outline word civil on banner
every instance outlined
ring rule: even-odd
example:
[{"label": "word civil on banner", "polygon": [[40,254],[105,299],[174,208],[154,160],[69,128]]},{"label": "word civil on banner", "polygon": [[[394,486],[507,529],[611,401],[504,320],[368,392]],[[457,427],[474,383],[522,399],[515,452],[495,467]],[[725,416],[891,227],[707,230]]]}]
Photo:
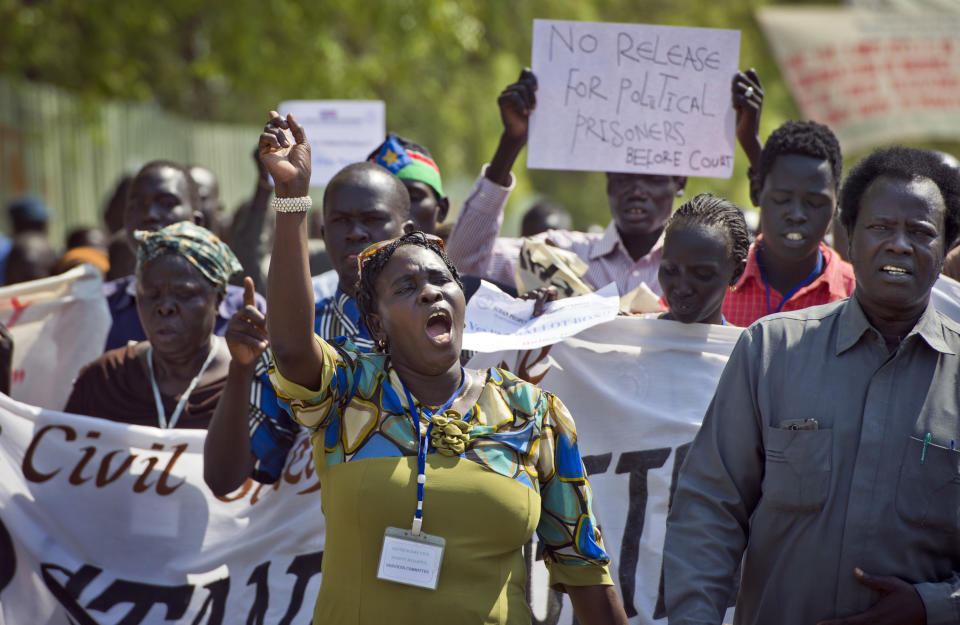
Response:
[{"label": "word civil on banner", "polygon": [[771,7],[757,10],[757,18],[774,52],[782,73],[805,118],[829,125],[836,134],[844,151],[859,151],[892,141],[923,137],[960,139],[960,12],[878,12],[845,7]]},{"label": "word civil on banner", "polygon": [[0,624],[127,625],[170,623],[221,625],[240,623],[302,624],[309,621],[319,587],[324,533],[319,490],[307,436],[300,436],[282,476],[275,485],[259,485],[249,480],[228,497],[215,498],[202,482],[202,452],[205,432],[197,430],[162,430],[38,409],[0,396]]},{"label": "word civil on banner", "polygon": [[[668,508],[682,462],[697,432],[728,357],[741,333],[741,328],[619,316],[613,321],[587,329],[574,337],[538,350],[477,354],[470,362],[471,367],[502,366],[554,393],[569,407],[577,425],[578,442],[593,492],[594,510],[604,537],[604,544],[613,561],[611,570],[632,625],[666,623],[662,594],[662,552]],[[536,625],[571,625],[574,616],[566,596],[549,590],[545,566],[532,555],[531,605]]]},{"label": "word civil on banner", "polygon": [[339,100],[302,100],[282,102],[277,111],[284,116],[291,112],[305,131],[311,146],[311,186],[324,186],[341,169],[347,165],[365,160],[368,154],[385,139],[385,106],[383,101]]},{"label": "word civil on banner", "polygon": [[532,68],[538,79],[537,105],[530,119],[527,166],[533,168],[604,171],[725,178],[732,174],[735,139],[735,114],[731,106],[730,83],[738,67],[740,32],[733,30],[630,24],[535,20],[533,30]]}]

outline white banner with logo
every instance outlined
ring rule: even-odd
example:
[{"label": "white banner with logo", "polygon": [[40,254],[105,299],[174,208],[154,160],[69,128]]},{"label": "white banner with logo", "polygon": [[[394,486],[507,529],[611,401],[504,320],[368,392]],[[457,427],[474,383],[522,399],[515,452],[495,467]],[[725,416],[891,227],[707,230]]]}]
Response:
[{"label": "white banner with logo", "polygon": [[[280,481],[271,487],[249,482],[225,499],[214,498],[202,480],[203,431],[154,429],[32,408],[0,395],[0,625],[133,625],[143,623],[205,625],[243,623],[306,624],[319,588],[324,531],[319,492],[306,436],[299,437]],[[688,445],[692,441],[722,369],[740,331],[729,327],[681,324],[670,321],[620,317],[554,345],[527,352],[506,352],[478,355],[470,366],[502,364],[558,394],[574,414],[606,545],[615,563],[611,570],[633,623],[654,623],[664,617],[659,595],[662,545],[669,497]],[[533,622],[568,625],[573,622],[569,604],[547,589],[545,569],[531,549]]]},{"label": "white banner with logo", "polygon": [[[501,365],[560,397],[576,419],[579,443],[594,495],[595,510],[613,565],[610,569],[632,624],[665,623],[665,613],[660,595],[662,552],[668,506],[681,465],[714,392],[720,374],[742,329],[732,327],[696,324],[686,325],[667,320],[619,317],[612,321],[589,329],[565,341],[538,350],[476,355],[469,366]],[[539,561],[534,565],[532,606],[535,624],[573,624],[572,609],[563,596],[547,590],[545,566]]]},{"label": "white banner with logo", "polygon": [[14,350],[11,380],[11,397],[23,402],[52,409],[60,409],[66,404],[75,378],[80,368],[101,355],[112,321],[103,293],[101,275],[92,265],[82,265],[56,276],[0,288],[0,320],[8,329],[14,340]]},{"label": "white banner with logo", "polygon": [[275,486],[261,486],[249,481],[223,501],[213,496],[202,481],[203,431],[147,428],[32,408],[0,395],[0,625],[96,625],[182,623],[189,625],[230,625],[238,623],[304,624],[310,621],[318,589],[324,536],[319,494],[307,437],[301,437],[290,456],[284,475]]}]

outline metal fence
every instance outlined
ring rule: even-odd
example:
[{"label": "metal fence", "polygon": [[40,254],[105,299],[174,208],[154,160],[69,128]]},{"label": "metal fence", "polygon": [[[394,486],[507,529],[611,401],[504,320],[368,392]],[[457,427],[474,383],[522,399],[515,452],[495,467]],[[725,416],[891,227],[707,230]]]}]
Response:
[{"label": "metal fence", "polygon": [[[232,210],[253,193],[257,173],[251,156],[259,133],[259,126],[226,125],[186,119],[144,103],[87,100],[53,87],[0,79],[0,202],[3,206],[16,195],[27,192],[35,193],[44,198],[52,212],[50,235],[55,245],[61,245],[65,231],[77,226],[101,226],[104,207],[124,172],[133,172],[148,161],[161,158],[207,167],[217,175],[225,208]],[[0,218],[0,229],[9,233],[7,216],[4,210]]]}]

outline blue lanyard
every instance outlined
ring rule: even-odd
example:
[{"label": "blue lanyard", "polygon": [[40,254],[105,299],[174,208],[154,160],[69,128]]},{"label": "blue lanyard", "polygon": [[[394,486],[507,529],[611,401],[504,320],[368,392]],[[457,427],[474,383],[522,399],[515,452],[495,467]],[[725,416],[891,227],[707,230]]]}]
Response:
[{"label": "blue lanyard", "polygon": [[[807,277],[787,293],[784,296],[777,308],[774,312],[780,312],[787,301],[802,288],[808,285],[819,275],[823,268],[824,260],[822,252],[818,248],[817,253],[818,254],[816,267]],[[770,287],[764,275],[762,266],[758,260],[758,266],[766,292],[766,305],[767,315],[771,314],[770,295]]]},{"label": "blue lanyard", "polygon": [[[415,535],[419,535],[422,525],[422,513],[425,479],[425,464],[428,447],[428,443],[433,425],[433,422],[428,425],[425,435],[421,436],[419,419],[414,408],[414,401],[407,387],[403,385],[404,390],[408,404],[408,409],[418,442],[417,467],[418,471],[417,482],[417,506],[412,526],[412,530]],[[441,414],[449,408],[460,394],[464,387],[466,380],[465,371],[461,365],[461,382],[458,388],[438,410],[432,412],[427,406],[421,406],[421,410],[429,417],[439,413]]]}]

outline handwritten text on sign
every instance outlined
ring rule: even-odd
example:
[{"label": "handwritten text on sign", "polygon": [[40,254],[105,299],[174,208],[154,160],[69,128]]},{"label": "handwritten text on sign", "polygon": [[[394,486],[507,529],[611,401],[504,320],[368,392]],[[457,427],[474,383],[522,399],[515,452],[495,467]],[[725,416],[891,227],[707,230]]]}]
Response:
[{"label": "handwritten text on sign", "polygon": [[740,31],[647,25],[534,20],[532,66],[538,80],[537,106],[529,124],[528,166],[534,168],[607,171],[721,177],[730,177],[733,167],[735,115],[730,102],[730,81],[737,70]]}]

